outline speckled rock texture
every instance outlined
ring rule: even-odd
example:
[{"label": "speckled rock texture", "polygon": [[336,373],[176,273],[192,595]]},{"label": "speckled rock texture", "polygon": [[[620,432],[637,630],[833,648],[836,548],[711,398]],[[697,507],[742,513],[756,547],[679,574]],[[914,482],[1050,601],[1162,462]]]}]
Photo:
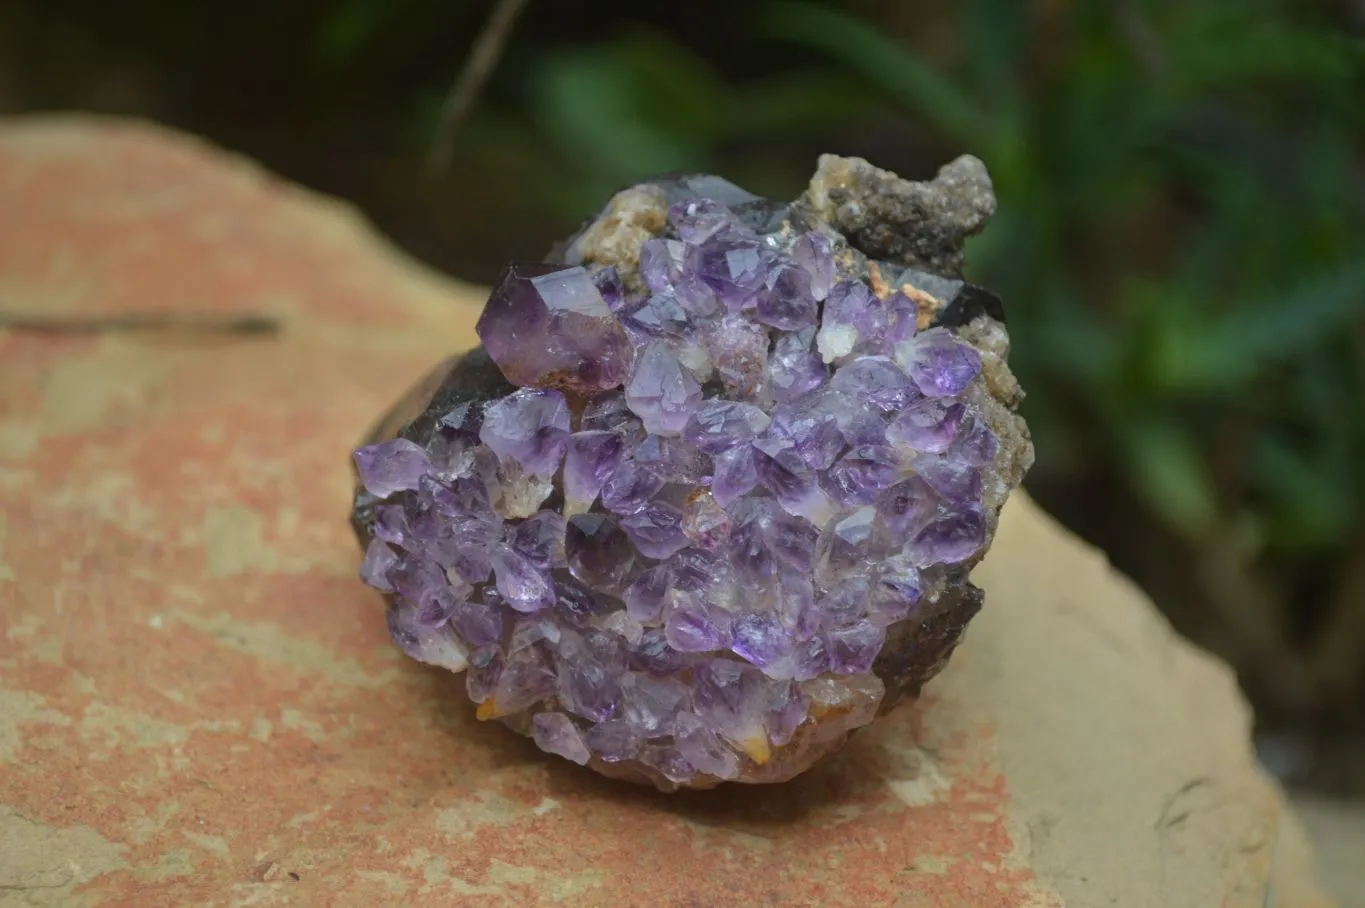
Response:
[{"label": "speckled rock texture", "polygon": [[989,601],[944,673],[825,764],[786,785],[666,795],[593,776],[475,718],[452,675],[412,663],[390,644],[375,595],[356,579],[357,555],[343,509],[349,486],[345,454],[371,420],[449,351],[471,346],[481,291],[435,277],[393,252],[342,205],[313,197],[198,142],[136,123],[43,117],[0,124],[0,299],[7,310],[49,313],[272,310],[287,321],[278,338],[0,335],[0,906],[44,905],[869,906],[1007,908],[1030,906],[1323,906],[1298,824],[1252,761],[1246,712],[1227,669],[1177,638],[1149,603],[1093,553],[1018,496],[1005,507],[992,553],[973,575]]}]

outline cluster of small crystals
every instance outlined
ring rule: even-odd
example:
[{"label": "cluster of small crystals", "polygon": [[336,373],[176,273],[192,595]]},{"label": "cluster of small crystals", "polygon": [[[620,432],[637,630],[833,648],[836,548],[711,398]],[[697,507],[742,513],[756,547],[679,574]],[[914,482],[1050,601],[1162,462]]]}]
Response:
[{"label": "cluster of small crystals", "polygon": [[890,625],[912,614],[930,573],[971,558],[985,542],[981,469],[993,459],[997,441],[964,394],[980,371],[979,355],[944,328],[918,329],[919,306],[902,291],[879,298],[862,281],[839,279],[830,238],[820,232],[759,234],[718,201],[691,198],[670,207],[668,235],[645,242],[638,265],[647,293],[627,294],[613,269],[557,265],[512,266],[494,291],[478,326],[485,349],[517,391],[488,403],[463,405],[444,415],[425,448],[401,438],[362,448],[354,457],[374,509],[373,534],[362,571],[367,583],[393,595],[389,618],[393,638],[415,659],[467,672],[467,687],[483,718],[526,715],[538,746],[576,762],[637,760],[682,785],[700,774],[734,779],[749,761],[761,764],[829,701],[840,682],[876,684],[870,673]]}]

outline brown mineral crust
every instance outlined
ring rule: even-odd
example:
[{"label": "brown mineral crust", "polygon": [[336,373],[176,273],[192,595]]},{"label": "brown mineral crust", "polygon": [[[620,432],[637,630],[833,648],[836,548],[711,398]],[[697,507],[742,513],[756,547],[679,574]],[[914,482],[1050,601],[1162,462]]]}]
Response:
[{"label": "brown mineral crust", "polygon": [[860,159],[823,154],[809,187],[793,208],[812,222],[829,223],[867,256],[916,267],[938,274],[960,276],[963,269],[963,240],[981,231],[996,209],[990,177],[981,161],[965,154],[943,167],[932,182],[912,182]]},{"label": "brown mineral crust", "polygon": [[638,263],[641,246],[662,230],[666,222],[668,203],[662,191],[646,183],[621,190],[610,201],[603,212],[570,240],[564,248],[555,247],[548,260],[576,264],[587,262],[616,268],[626,289],[640,292],[645,288],[639,274]]},{"label": "brown mineral crust", "polygon": [[924,685],[941,671],[962,639],[969,622],[981,610],[984,600],[984,592],[965,580],[966,571],[962,571],[963,576],[947,583],[939,600],[922,606],[923,611],[888,628],[886,642],[873,667],[873,671],[886,685],[886,693],[878,712],[885,714],[904,697],[917,698]]}]

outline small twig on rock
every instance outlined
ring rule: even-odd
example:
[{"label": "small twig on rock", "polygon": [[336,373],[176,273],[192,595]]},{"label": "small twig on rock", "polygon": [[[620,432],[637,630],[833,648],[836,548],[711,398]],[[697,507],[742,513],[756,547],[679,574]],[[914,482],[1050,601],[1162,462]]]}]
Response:
[{"label": "small twig on rock", "polygon": [[493,71],[518,17],[526,5],[527,0],[495,0],[493,8],[459,74],[444,100],[427,160],[428,173],[435,175],[448,168],[453,153],[454,139],[459,127],[472,108],[482,87]]},{"label": "small twig on rock", "polygon": [[164,312],[148,312],[111,315],[46,315],[0,312],[0,329],[34,333],[57,334],[93,334],[146,331],[160,331],[176,333],[253,335],[277,334],[281,327],[280,320],[272,316],[250,313],[225,315]]}]

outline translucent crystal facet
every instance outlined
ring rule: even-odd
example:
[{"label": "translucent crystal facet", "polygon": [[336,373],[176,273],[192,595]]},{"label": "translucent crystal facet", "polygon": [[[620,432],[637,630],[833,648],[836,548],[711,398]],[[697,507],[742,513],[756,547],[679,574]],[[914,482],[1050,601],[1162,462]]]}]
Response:
[{"label": "translucent crystal facet", "polygon": [[620,385],[628,374],[632,351],[625,333],[589,273],[580,267],[514,265],[506,269],[494,290],[476,327],[485,348],[509,381],[518,386],[550,386],[594,393]]}]

